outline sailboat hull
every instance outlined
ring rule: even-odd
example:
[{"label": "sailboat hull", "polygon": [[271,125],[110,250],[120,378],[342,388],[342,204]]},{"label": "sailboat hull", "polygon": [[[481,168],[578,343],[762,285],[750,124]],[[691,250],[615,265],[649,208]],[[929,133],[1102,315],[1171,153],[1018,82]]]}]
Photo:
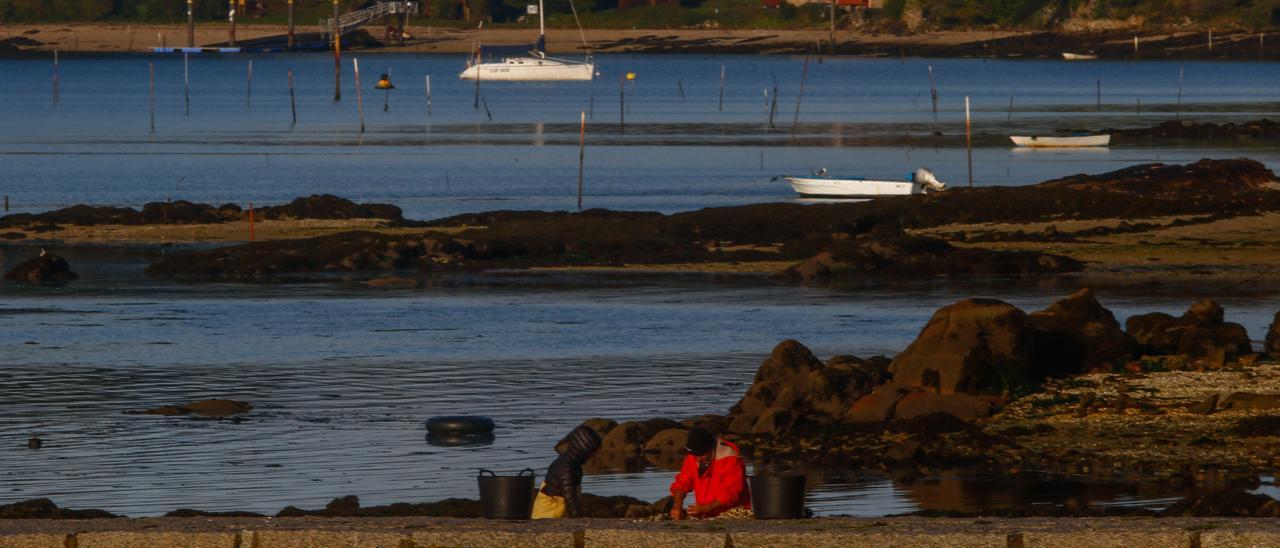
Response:
[{"label": "sailboat hull", "polygon": [[593,79],[595,70],[593,63],[583,63],[546,58],[526,57],[506,59],[501,62],[477,63],[468,67],[460,74],[460,78],[468,80],[479,79],[483,81],[589,81]]}]

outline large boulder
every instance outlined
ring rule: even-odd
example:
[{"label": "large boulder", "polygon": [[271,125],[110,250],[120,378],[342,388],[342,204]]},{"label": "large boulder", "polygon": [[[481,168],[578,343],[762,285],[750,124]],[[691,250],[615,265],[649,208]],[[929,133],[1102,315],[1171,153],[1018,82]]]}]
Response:
[{"label": "large boulder", "polygon": [[1065,298],[1055,302],[1045,309],[1029,314],[1030,321],[1037,331],[1035,345],[1035,362],[1051,376],[1061,376],[1080,373],[1096,369],[1112,370],[1128,362],[1132,358],[1136,343],[1123,329],[1112,313],[1100,305],[1090,290],[1086,287]]},{"label": "large boulder", "polygon": [[780,434],[799,421],[831,422],[843,420],[856,401],[887,380],[887,358],[876,357],[865,360],[852,356],[838,356],[824,364],[799,342],[787,339],[777,345],[769,358],[763,362],[757,371],[753,384],[740,401],[730,409],[729,431],[741,434]]},{"label": "large boulder", "polygon": [[1167,314],[1157,313],[1134,316],[1126,320],[1126,330],[1138,343],[1142,352],[1152,355],[1181,355],[1220,364],[1233,361],[1239,357],[1253,352],[1246,329],[1239,324],[1224,321],[1224,309],[1213,300],[1205,299],[1194,304],[1181,317],[1175,318]]},{"label": "large boulder", "polygon": [[1277,312],[1272,323],[1269,327],[1265,340],[1265,351],[1274,358],[1280,355],[1280,312]]},{"label": "large boulder", "polygon": [[59,255],[42,251],[40,255],[27,260],[5,273],[4,278],[20,283],[31,284],[64,284],[79,278],[78,274],[72,271],[67,261]]},{"label": "large boulder", "polygon": [[1045,375],[1032,369],[1033,326],[1027,315],[1019,309],[1001,301],[989,299],[966,299],[939,309],[910,346],[895,358],[889,368],[896,384],[925,389],[944,394],[958,393],[995,394],[1020,391]]},{"label": "large boulder", "polygon": [[731,408],[731,415],[750,414],[758,416],[768,409],[776,407],[776,401],[786,393],[792,401],[784,402],[788,408],[796,404],[796,395],[807,393],[810,372],[823,368],[822,362],[806,347],[797,341],[789,339],[777,344],[771,354],[758,368],[752,385],[738,403]]},{"label": "large boulder", "polygon": [[992,411],[991,400],[972,395],[956,393],[950,394],[940,394],[924,391],[909,394],[900,400],[894,409],[893,418],[898,419],[908,419],[941,413],[945,413],[966,420],[971,420],[988,417]]},{"label": "large boulder", "polygon": [[908,395],[923,390],[891,381],[878,387],[869,394],[856,400],[844,417],[847,422],[881,422],[893,418],[895,409],[898,403]]}]

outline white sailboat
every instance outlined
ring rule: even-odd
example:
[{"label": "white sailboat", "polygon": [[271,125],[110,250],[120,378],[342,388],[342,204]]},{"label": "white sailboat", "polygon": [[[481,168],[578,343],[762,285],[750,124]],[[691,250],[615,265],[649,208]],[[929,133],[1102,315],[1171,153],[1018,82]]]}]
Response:
[{"label": "white sailboat", "polygon": [[[467,68],[460,74],[460,78],[470,80],[479,79],[483,81],[591,81],[595,74],[595,65],[590,55],[583,61],[554,58],[546,56],[545,39],[545,20],[542,0],[539,0],[538,9],[540,32],[538,40],[535,44],[523,46],[481,46],[474,57],[470,59]],[[485,61],[485,57],[501,59],[497,61]]]}]

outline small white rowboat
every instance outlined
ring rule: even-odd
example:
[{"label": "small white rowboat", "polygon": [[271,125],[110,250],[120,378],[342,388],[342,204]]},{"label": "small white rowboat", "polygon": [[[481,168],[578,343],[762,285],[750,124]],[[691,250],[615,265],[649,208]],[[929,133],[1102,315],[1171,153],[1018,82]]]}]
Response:
[{"label": "small white rowboat", "polygon": [[1021,147],[1108,147],[1111,137],[1108,133],[1103,135],[1096,135],[1061,137],[1029,136],[1009,136],[1015,145]]},{"label": "small white rowboat", "polygon": [[1065,52],[1062,55],[1063,59],[1068,61],[1075,60],[1095,60],[1099,57],[1094,54],[1081,54]]}]

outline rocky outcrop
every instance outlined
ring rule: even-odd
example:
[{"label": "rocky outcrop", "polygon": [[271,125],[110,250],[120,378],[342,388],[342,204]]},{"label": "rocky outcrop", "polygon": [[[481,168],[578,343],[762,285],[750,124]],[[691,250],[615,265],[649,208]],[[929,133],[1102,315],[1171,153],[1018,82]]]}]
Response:
[{"label": "rocky outcrop", "polygon": [[1129,140],[1137,138],[1162,139],[1211,140],[1261,138],[1273,138],[1280,137],[1280,124],[1265,118],[1241,123],[1229,123],[1195,122],[1176,120],[1167,121],[1151,127],[1123,129],[1104,129],[1100,133],[1108,133],[1118,138]]},{"label": "rocky outcrop", "polygon": [[[85,226],[106,225],[190,224],[214,224],[229,221],[248,220],[247,212],[233,203],[220,206],[177,200],[173,201],[146,203],[141,211],[131,208],[79,205],[38,214],[22,213],[0,217],[0,227],[25,227],[48,224]],[[382,219],[396,222],[404,220],[400,208],[389,204],[362,204],[332,195],[314,195],[309,197],[298,198],[286,205],[264,207],[255,211],[256,219]]]},{"label": "rocky outcrop", "polygon": [[1043,189],[1089,191],[1131,194],[1160,199],[1177,199],[1212,193],[1242,193],[1280,189],[1280,183],[1274,173],[1261,163],[1253,160],[1241,158],[1229,160],[1212,160],[1206,159],[1187,165],[1143,164],[1098,175],[1077,175],[1041,183],[1034,186]]},{"label": "rocky outcrop", "polygon": [[957,248],[938,238],[908,235],[895,225],[883,223],[868,233],[852,239],[833,241],[825,250],[784,270],[779,277],[795,281],[815,282],[877,274],[921,277],[926,276],[1010,276],[1014,277],[1075,272],[1083,269],[1083,264],[1069,257],[1022,251],[1002,251],[973,248]]},{"label": "rocky outcrop", "polygon": [[79,278],[78,274],[72,271],[70,266],[66,259],[57,254],[42,252],[39,256],[26,260],[4,274],[3,278],[20,283],[38,285],[55,284],[65,284]]},{"label": "rocky outcrop", "polygon": [[1151,355],[1181,355],[1219,365],[1234,361],[1241,356],[1252,353],[1251,343],[1245,328],[1239,324],[1224,322],[1224,312],[1221,306],[1211,300],[1205,299],[1194,304],[1181,317],[1175,318],[1165,313],[1155,313],[1133,316],[1126,321],[1126,331],[1138,342],[1141,352]]},{"label": "rocky outcrop", "polygon": [[256,212],[263,219],[383,219],[395,221],[403,220],[402,210],[395,205],[374,203],[361,204],[329,194],[297,198],[285,205],[262,208]]},{"label": "rocky outcrop", "polygon": [[60,508],[50,500],[46,498],[27,500],[5,505],[0,505],[0,520],[7,519],[90,519],[113,518],[121,517],[102,510],[93,509],[83,510]]},{"label": "rocky outcrop", "polygon": [[887,379],[887,367],[883,358],[863,360],[853,356],[838,356],[823,364],[805,345],[793,340],[786,340],[776,346],[768,359],[764,360],[756,372],[752,385],[738,403],[730,409],[730,431],[741,434],[781,434],[798,421],[833,422],[843,420],[852,408],[853,403]]},{"label": "rocky outcrop", "polygon": [[1051,370],[1049,376],[1060,376],[1094,370],[1115,371],[1132,358],[1136,343],[1123,329],[1112,313],[1100,305],[1090,290],[1085,288],[1068,297],[1057,301],[1045,309],[1028,315],[1037,332],[1035,341],[1036,353],[1035,360]]},{"label": "rocky outcrop", "polygon": [[211,418],[221,418],[250,412],[253,408],[251,403],[225,399],[208,399],[182,405],[166,406],[141,410],[126,410],[122,414],[144,414],[168,416],[193,415]]},{"label": "rocky outcrop", "polygon": [[1021,390],[1042,375],[1032,369],[1033,327],[1027,315],[1019,309],[1001,301],[989,299],[966,299],[938,310],[911,345],[894,359],[889,369],[896,383],[942,393],[1000,394]]}]

